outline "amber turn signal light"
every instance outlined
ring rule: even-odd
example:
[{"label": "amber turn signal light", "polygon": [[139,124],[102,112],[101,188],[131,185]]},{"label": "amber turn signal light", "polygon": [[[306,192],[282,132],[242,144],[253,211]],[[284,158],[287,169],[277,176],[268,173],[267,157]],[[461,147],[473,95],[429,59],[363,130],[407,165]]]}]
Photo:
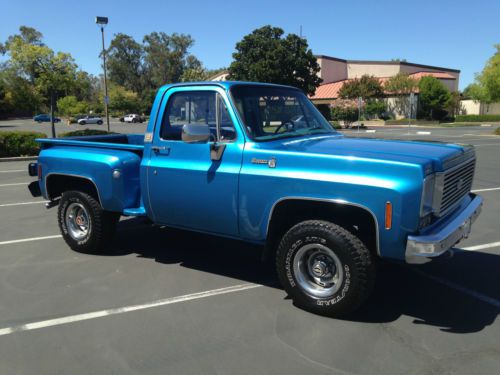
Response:
[{"label": "amber turn signal light", "polygon": [[385,209],[385,229],[387,230],[391,229],[392,225],[392,203],[390,202],[386,202]]}]

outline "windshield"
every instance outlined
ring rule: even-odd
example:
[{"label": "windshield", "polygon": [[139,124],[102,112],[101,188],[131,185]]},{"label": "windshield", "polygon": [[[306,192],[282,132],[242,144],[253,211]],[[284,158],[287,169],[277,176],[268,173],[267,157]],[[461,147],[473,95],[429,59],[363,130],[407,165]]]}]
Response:
[{"label": "windshield", "polygon": [[250,136],[257,141],[261,141],[323,133],[335,133],[334,129],[302,92],[296,89],[288,88],[242,85],[237,85],[231,88],[232,98]]}]

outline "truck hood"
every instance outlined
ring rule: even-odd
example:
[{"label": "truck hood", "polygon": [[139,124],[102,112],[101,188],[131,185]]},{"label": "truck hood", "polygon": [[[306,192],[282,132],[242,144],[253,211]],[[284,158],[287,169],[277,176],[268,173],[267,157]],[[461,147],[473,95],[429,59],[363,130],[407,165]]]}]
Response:
[{"label": "truck hood", "polygon": [[331,155],[358,158],[366,158],[409,163],[423,165],[427,170],[429,166],[435,171],[440,171],[445,169],[445,162],[459,158],[471,147],[469,146],[436,142],[413,141],[397,140],[373,139],[351,138],[340,135],[318,135],[305,138],[292,139],[282,143],[280,148],[283,147],[284,151],[326,155]]}]

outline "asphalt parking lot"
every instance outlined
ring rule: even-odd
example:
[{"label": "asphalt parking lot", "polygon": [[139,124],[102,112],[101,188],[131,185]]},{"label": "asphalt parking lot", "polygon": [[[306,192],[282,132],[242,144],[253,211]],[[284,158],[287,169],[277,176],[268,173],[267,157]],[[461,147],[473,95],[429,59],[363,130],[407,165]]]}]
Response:
[{"label": "asphalt parking lot", "polygon": [[[0,121],[0,131],[35,131],[44,133],[51,137],[51,124],[46,122],[38,123],[30,119],[14,119],[10,120]],[[110,130],[115,132],[124,133],[144,133],[148,122],[134,124],[121,122],[116,118],[110,118]],[[55,123],[56,135],[62,133],[78,130],[89,129],[107,130],[106,119],[102,125],[92,124],[81,125],[75,124],[67,124],[64,120],[58,123]]]},{"label": "asphalt parking lot", "polygon": [[[478,161],[473,189],[485,199],[484,208],[469,237],[452,258],[417,267],[381,263],[375,292],[363,310],[345,320],[320,317],[295,308],[279,286],[272,271],[260,263],[260,249],[243,243],[196,234],[153,227],[138,219],[121,220],[116,243],[101,255],[86,255],[71,251],[60,237],[56,221],[56,209],[47,210],[41,200],[30,197],[26,186],[32,179],[26,173],[27,162],[0,162],[0,374],[121,374],[134,373],[157,374],[327,374],[430,374],[498,374],[500,370],[500,323],[496,320],[500,309],[500,137],[491,136],[493,128],[472,127],[445,129],[404,129],[400,128],[345,132],[348,136],[421,139],[474,144],[477,148]],[[139,132],[142,125],[124,125],[114,124],[117,132],[121,127]]]}]

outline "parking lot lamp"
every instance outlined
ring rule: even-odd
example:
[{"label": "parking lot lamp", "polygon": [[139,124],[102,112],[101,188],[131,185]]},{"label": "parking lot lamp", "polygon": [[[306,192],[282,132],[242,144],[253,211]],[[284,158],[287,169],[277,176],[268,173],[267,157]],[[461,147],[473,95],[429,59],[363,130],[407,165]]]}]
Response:
[{"label": "parking lot lamp", "polygon": [[108,23],[108,17],[103,17],[97,16],[95,19],[96,24],[100,25],[101,34],[102,36],[102,56],[103,60],[104,80],[104,92],[105,90],[104,99],[104,105],[106,118],[107,130],[109,133],[110,127],[108,107],[109,101],[107,85],[106,59],[105,47],[104,38],[104,28]]}]

